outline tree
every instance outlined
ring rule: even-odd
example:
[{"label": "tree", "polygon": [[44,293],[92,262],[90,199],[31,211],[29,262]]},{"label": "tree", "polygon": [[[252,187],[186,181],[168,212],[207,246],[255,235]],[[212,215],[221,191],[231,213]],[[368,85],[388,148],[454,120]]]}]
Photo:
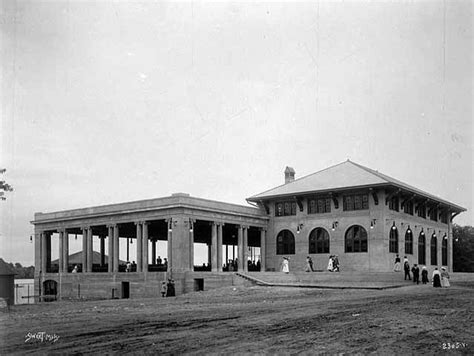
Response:
[{"label": "tree", "polygon": [[[6,200],[5,193],[6,192],[13,191],[13,187],[7,183],[6,182],[5,180],[0,180],[0,199],[2,200]],[[0,168],[0,174],[2,174],[3,175],[6,171],[6,169],[4,168]]]},{"label": "tree", "polygon": [[470,226],[462,226],[455,224],[453,226],[453,270],[456,272],[474,272],[474,227]]}]

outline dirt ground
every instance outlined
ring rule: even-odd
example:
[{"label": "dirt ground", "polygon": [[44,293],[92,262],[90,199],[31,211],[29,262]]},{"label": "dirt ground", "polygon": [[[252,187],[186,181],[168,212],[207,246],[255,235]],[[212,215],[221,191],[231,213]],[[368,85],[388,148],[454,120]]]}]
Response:
[{"label": "dirt ground", "polygon": [[[259,287],[231,287],[210,291],[192,293],[171,298],[46,303],[35,305],[20,305],[12,307],[10,312],[0,312],[0,354],[126,354],[184,354],[235,353],[286,354],[295,353],[318,354],[375,354],[379,355],[402,354],[474,354],[474,283],[456,284],[449,289],[436,289],[427,284],[380,291],[368,290],[335,290]],[[32,335],[43,331],[43,342]],[[54,342],[54,336],[60,337]]]}]

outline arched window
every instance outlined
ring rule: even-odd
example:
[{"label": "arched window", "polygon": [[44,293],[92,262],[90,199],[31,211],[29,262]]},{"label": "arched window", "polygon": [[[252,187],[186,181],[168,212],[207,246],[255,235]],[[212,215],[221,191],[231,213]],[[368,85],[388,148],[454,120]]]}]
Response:
[{"label": "arched window", "polygon": [[294,254],[295,252],[295,241],[294,236],[292,232],[288,230],[281,230],[277,237],[277,255]]},{"label": "arched window", "polygon": [[329,248],[330,244],[329,239],[329,235],[327,231],[325,229],[321,228],[316,228],[311,231],[309,238],[309,253],[329,253]]},{"label": "arched window", "polygon": [[392,253],[398,253],[398,231],[396,227],[394,226],[393,225],[390,229],[389,238],[389,252]]},{"label": "arched window", "polygon": [[448,264],[448,241],[446,236],[445,236],[442,241],[442,265],[447,266]]},{"label": "arched window", "polygon": [[411,230],[409,229],[407,229],[405,236],[405,254],[413,254],[413,235]]},{"label": "arched window", "polygon": [[419,236],[418,241],[418,262],[421,266],[422,265],[426,264],[426,241],[425,236],[423,231],[422,231]]},{"label": "arched window", "polygon": [[437,239],[435,234],[433,234],[431,238],[431,265],[437,265]]},{"label": "arched window", "polygon": [[368,247],[367,240],[367,231],[361,226],[357,225],[353,225],[346,231],[345,238],[345,252],[367,252]]}]

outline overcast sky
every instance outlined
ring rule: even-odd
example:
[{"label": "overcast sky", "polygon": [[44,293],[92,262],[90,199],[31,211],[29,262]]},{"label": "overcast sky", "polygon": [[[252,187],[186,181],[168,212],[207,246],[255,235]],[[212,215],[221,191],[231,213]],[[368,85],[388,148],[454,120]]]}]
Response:
[{"label": "overcast sky", "polygon": [[1,167],[8,168],[4,177],[15,189],[1,205],[0,258],[32,265],[34,252],[30,241],[34,212],[46,212],[166,196],[176,192],[187,192],[194,196],[243,204],[248,197],[283,183],[283,169],[288,165],[295,168],[297,178],[350,159],[467,208],[454,222],[473,225],[472,6],[470,1],[321,2],[252,3],[248,2],[188,3],[49,1],[1,1]]}]

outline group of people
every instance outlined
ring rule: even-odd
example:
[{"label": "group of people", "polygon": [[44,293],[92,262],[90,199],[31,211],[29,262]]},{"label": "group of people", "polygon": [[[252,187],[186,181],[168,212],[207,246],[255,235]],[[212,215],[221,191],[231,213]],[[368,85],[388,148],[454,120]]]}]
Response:
[{"label": "group of people", "polygon": [[162,297],[170,297],[175,296],[175,283],[173,279],[169,278],[168,281],[163,281],[160,290]]},{"label": "group of people", "polygon": [[[449,280],[450,276],[445,267],[441,267],[441,273],[437,268],[433,271],[432,278],[433,287],[441,287],[446,288],[450,286]],[[420,284],[420,269],[417,264],[413,264],[413,266],[410,270],[410,265],[408,260],[406,256],[404,256],[403,266],[404,270],[404,280],[411,280],[410,271],[413,275],[413,283]],[[421,267],[421,280],[422,284],[426,284],[429,282],[428,275],[428,271],[426,266]],[[394,267],[394,271],[397,272],[401,271],[401,259],[397,253],[395,260]]]},{"label": "group of people", "polygon": [[[331,255],[330,254],[328,263],[327,270],[331,272],[339,272],[340,270],[340,265],[339,260],[337,255]],[[307,255],[306,261],[306,265],[305,272],[315,272],[313,265],[313,261],[311,257]],[[281,265],[281,271],[285,273],[289,273],[289,257],[283,257],[283,259]]]}]

